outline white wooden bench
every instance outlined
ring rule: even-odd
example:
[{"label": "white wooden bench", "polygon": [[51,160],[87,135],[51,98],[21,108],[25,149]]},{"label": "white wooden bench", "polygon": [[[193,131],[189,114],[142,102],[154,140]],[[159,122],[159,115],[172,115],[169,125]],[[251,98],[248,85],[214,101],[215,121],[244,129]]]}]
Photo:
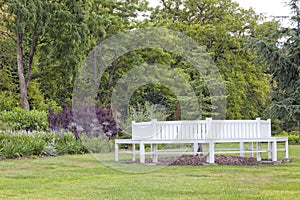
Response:
[{"label": "white wooden bench", "polygon": [[[255,120],[212,120],[212,118],[208,118],[205,120],[183,121],[161,121],[153,120],[149,122],[132,122],[132,139],[115,139],[115,160],[119,161],[119,153],[131,153],[133,162],[136,158],[136,154],[139,154],[140,163],[145,163],[145,156],[149,154],[154,162],[158,162],[158,155],[163,154],[190,154],[194,155],[201,154],[207,155],[207,163],[215,163],[214,158],[215,154],[234,153],[239,153],[243,158],[247,152],[252,156],[256,154],[257,160],[261,160],[261,152],[268,152],[268,158],[273,161],[277,161],[277,151],[285,151],[285,158],[288,158],[288,137],[271,137],[271,120],[262,120],[258,118]],[[165,150],[163,151],[158,149],[158,144],[191,144],[193,147],[191,151],[183,150],[185,151]],[[228,148],[218,149],[214,147],[218,143],[239,143],[239,148]],[[119,144],[128,144],[132,145],[132,151],[119,151]],[[207,150],[198,150],[199,143],[208,146]],[[278,143],[284,143],[284,149],[277,148]],[[145,151],[145,145],[150,145],[151,147],[150,151]],[[245,143],[249,143],[249,147],[245,148]],[[139,146],[139,150],[136,150],[137,143]],[[265,148],[264,149],[262,143],[266,143]]]}]

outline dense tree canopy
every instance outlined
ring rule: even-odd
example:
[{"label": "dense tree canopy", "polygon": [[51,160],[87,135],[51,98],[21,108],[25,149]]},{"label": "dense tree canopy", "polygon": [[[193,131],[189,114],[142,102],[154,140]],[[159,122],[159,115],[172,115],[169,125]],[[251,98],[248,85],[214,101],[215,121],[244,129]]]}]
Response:
[{"label": "dense tree canopy", "polygon": [[[294,13],[295,29],[282,29],[279,23],[272,21],[263,22],[263,16],[257,14],[252,10],[243,9],[236,3],[231,0],[176,0],[172,1],[162,0],[157,8],[149,8],[147,1],[127,0],[129,1],[111,0],[50,1],[26,0],[0,0],[0,71],[1,75],[0,84],[0,110],[8,110],[20,106],[26,109],[44,109],[63,102],[71,103],[74,82],[77,73],[86,58],[94,47],[113,35],[126,30],[148,27],[163,27],[183,33],[198,42],[209,54],[219,71],[226,87],[226,118],[233,119],[251,119],[262,115],[269,105],[274,117],[292,124],[299,119],[299,50],[299,2],[295,0],[290,1],[291,8]],[[166,51],[159,45],[156,49],[138,49],[121,56],[112,63],[103,73],[100,83],[95,83],[93,87],[97,88],[95,99],[99,105],[110,108],[112,95],[115,87],[134,67],[142,65],[148,67],[155,63],[168,67],[186,79],[196,94],[200,109],[200,119],[209,116],[218,117],[218,113],[213,113],[214,107],[212,101],[216,98],[224,98],[210,94],[206,82],[206,77],[199,74],[193,65],[184,58],[173,53]],[[169,120],[180,119],[178,99],[171,89],[159,84],[147,84],[137,89],[130,98],[130,104],[134,106],[142,105],[148,102],[164,106]],[[156,76],[168,79],[173,76],[171,71],[162,71]],[[249,44],[255,43],[260,51],[254,51]],[[164,35],[156,36],[152,37],[164,37],[172,41],[171,37]],[[278,40],[285,37],[285,42],[278,45]],[[150,16],[141,18],[142,13]],[[146,73],[140,71],[141,76]]]},{"label": "dense tree canopy", "polygon": [[[260,28],[261,24],[258,24],[260,17],[251,10],[245,10],[241,8],[235,3],[229,0],[215,1],[217,0],[189,1],[184,1],[180,0],[172,1],[168,1],[162,0],[163,9],[156,9],[151,16],[150,22],[154,26],[165,26],[169,28],[181,31],[194,39],[207,49],[220,72],[226,85],[227,101],[227,117],[232,119],[251,118],[260,115],[267,105],[268,101],[268,92],[270,91],[268,75],[264,73],[262,63],[254,62],[257,55],[245,47],[248,41],[246,36],[250,33],[255,32],[259,29],[262,35],[266,34]],[[207,107],[207,96],[209,95],[205,90],[200,77],[194,74],[193,70],[189,66],[185,66],[185,71],[190,75],[192,84],[199,89],[197,94],[201,94],[203,107]],[[178,68],[184,66],[183,61],[177,60],[174,66]]]},{"label": "dense tree canopy", "polygon": [[[7,50],[6,57],[13,58],[14,62],[10,62],[9,66],[17,72],[22,106],[25,109],[29,109],[29,100],[34,98],[28,89],[34,80],[38,84],[33,84],[34,90],[40,91],[45,99],[50,99],[60,102],[70,101],[74,79],[78,68],[89,51],[100,41],[109,35],[130,27],[130,17],[136,16],[136,11],[140,9],[135,1],[120,2],[112,0],[104,1],[91,0],[89,1],[42,1],[32,0],[28,1],[16,0],[4,0],[0,2],[1,23],[0,25],[2,42],[10,46]],[[3,59],[6,64],[9,60]]]}]

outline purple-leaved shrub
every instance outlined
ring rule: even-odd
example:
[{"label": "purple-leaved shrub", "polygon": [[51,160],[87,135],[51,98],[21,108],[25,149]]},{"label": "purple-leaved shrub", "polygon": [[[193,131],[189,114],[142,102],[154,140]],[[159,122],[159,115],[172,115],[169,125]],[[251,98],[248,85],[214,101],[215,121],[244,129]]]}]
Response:
[{"label": "purple-leaved shrub", "polygon": [[52,109],[48,109],[48,122],[51,130],[58,131],[62,129],[68,130],[72,132],[77,139],[79,139],[79,135],[78,132],[84,131],[88,136],[93,137],[97,137],[101,135],[106,137],[109,139],[114,139],[116,136],[121,134],[122,129],[118,127],[118,125],[112,115],[111,109],[106,109],[94,104],[85,102],[81,104],[83,106],[77,106],[76,113],[74,114],[69,105],[64,103],[62,106],[62,110],[58,113],[56,115]]}]

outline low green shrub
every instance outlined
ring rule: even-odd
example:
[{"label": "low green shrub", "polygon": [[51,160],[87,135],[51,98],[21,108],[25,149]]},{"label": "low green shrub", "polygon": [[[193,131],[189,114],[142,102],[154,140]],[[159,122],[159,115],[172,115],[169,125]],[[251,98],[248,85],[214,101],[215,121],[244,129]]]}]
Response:
[{"label": "low green shrub", "polygon": [[45,148],[47,144],[45,140],[45,139],[47,137],[40,134],[33,137],[31,136],[21,136],[23,137],[19,139],[22,139],[24,142],[24,147],[26,148],[27,152],[26,156],[29,155],[43,155],[45,151]]},{"label": "low green shrub", "polygon": [[299,137],[298,133],[297,131],[285,132],[287,131],[282,131],[280,134],[280,136],[288,137],[289,144],[294,144],[298,143]]},{"label": "low green shrub", "polygon": [[105,153],[112,152],[114,149],[114,142],[111,140],[107,140],[109,141],[103,140],[100,135],[99,137],[93,137],[89,138],[85,137],[81,139],[83,139],[83,143],[84,145],[90,153]]},{"label": "low green shrub", "polygon": [[44,137],[47,135],[37,134],[33,135],[31,134],[17,134],[1,133],[0,136],[0,157],[3,158],[11,158],[24,157],[34,155],[43,155],[46,144]]},{"label": "low green shrub", "polygon": [[2,140],[1,139],[0,146],[0,152],[1,158],[11,158],[22,157],[24,153],[24,148],[21,142],[16,140],[12,138],[6,138]]},{"label": "low green shrub", "polygon": [[86,153],[87,151],[87,150],[83,144],[78,138],[76,141],[76,139],[72,133],[67,133],[69,134],[64,134],[66,135],[56,137],[55,140],[54,144],[55,148],[56,149],[58,154],[73,154]]},{"label": "low green shrub", "polygon": [[292,131],[288,133],[290,134],[288,135],[292,135],[299,136],[299,132],[297,131]]},{"label": "low green shrub", "polygon": [[300,136],[292,135],[288,135],[288,138],[289,144],[294,144],[298,143],[299,137]]},{"label": "low green shrub", "polygon": [[5,111],[0,112],[0,121],[4,124],[10,129],[15,130],[33,130],[44,131],[48,130],[47,112],[43,111],[39,111],[35,110],[28,111],[24,110],[21,108],[14,108],[13,110],[9,111]]},{"label": "low green shrub", "polygon": [[80,154],[88,152],[86,148],[80,140],[76,140],[72,133],[66,132],[62,135],[61,133],[51,132],[52,133],[34,131],[36,132],[18,131],[2,131],[0,134],[0,159],[13,158],[32,156],[34,155],[41,156],[41,155],[54,156],[64,154]]}]

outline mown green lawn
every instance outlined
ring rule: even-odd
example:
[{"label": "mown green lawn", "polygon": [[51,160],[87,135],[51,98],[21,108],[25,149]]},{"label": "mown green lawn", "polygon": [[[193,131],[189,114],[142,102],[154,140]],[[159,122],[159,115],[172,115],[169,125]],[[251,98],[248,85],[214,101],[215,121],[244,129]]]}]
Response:
[{"label": "mown green lawn", "polygon": [[[293,162],[279,165],[255,166],[192,166],[182,167],[176,166],[160,168],[151,172],[138,174],[122,172],[103,165],[91,155],[71,155],[56,157],[38,158],[34,159],[32,158],[17,160],[0,160],[0,199],[123,199],[212,199],[300,199],[300,146],[290,146],[290,156]],[[133,166],[131,167],[144,167],[143,165]]]}]

